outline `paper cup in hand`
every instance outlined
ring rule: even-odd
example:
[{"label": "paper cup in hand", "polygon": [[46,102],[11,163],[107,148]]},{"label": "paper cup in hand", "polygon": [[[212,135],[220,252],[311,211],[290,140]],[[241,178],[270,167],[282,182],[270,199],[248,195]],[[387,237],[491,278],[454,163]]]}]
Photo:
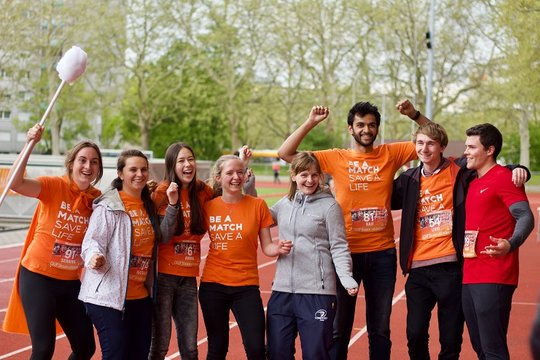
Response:
[{"label": "paper cup in hand", "polygon": [[87,54],[80,47],[72,46],[64,55],[60,60],[57,65],[56,70],[58,71],[60,79],[67,82],[67,83],[72,84],[85,72],[87,63]]}]

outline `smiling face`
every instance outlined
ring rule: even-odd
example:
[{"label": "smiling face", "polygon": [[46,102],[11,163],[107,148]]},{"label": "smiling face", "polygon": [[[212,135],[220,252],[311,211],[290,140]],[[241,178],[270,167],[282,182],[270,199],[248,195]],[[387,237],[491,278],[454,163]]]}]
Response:
[{"label": "smiling face", "polygon": [[425,164],[425,166],[429,168],[434,169],[440,164],[441,160],[442,154],[445,148],[437,141],[432,139],[428,136],[424,134],[417,134],[415,143],[416,147],[416,152],[420,161]]},{"label": "smiling face", "polygon": [[147,160],[144,157],[133,156],[125,159],[125,165],[121,171],[118,171],[118,176],[122,181],[122,190],[133,197],[140,197],[148,179],[149,172],[149,168]]},{"label": "smiling face", "polygon": [[234,194],[241,194],[244,181],[245,181],[244,166],[243,162],[239,159],[230,159],[225,162],[220,173],[217,177],[216,180],[220,183],[223,190],[223,194],[233,195]]},{"label": "smiling face", "polygon": [[485,149],[480,140],[480,136],[475,135],[473,136],[467,136],[465,143],[466,150],[465,148],[464,154],[467,160],[467,168],[476,170],[480,173],[483,173],[483,169],[491,167],[495,162],[493,158],[494,146],[491,146]]},{"label": "smiling face", "polygon": [[189,149],[184,147],[179,152],[176,159],[175,168],[175,173],[179,180],[180,179],[182,188],[188,188],[189,184],[192,182],[196,175],[196,165],[195,158],[193,154]]},{"label": "smiling face", "polygon": [[311,165],[308,169],[292,175],[291,178],[294,183],[295,181],[297,185],[297,189],[306,195],[311,195],[315,193],[319,187],[320,183],[321,176],[314,165]]},{"label": "smiling face", "polygon": [[71,178],[81,190],[85,190],[97,179],[100,169],[100,158],[96,150],[90,146],[83,148],[77,153],[73,162],[70,166],[70,174]]},{"label": "smiling face", "polygon": [[348,128],[349,132],[355,140],[357,144],[363,147],[372,147],[375,140],[378,134],[378,127],[375,115],[367,114],[361,118],[359,115],[355,115],[352,125],[349,125]]}]

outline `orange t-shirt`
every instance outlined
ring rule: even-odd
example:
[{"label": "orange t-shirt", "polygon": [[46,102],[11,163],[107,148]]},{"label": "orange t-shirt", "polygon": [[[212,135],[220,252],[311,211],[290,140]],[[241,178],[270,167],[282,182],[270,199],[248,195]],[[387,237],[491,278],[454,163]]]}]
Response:
[{"label": "orange t-shirt", "polygon": [[225,203],[220,196],[205,203],[205,214],[209,228],[210,245],[208,255],[201,280],[201,282],[212,282],[230,286],[259,285],[257,262],[257,250],[259,233],[261,229],[270,227],[273,223],[271,214],[264,200],[245,195],[239,203],[233,204]]},{"label": "orange t-shirt", "polygon": [[[191,215],[188,189],[181,189],[180,193],[181,207],[179,211],[183,211],[184,227],[184,232],[180,235],[173,236],[167,244],[160,244],[158,250],[158,272],[172,275],[181,276],[194,277],[199,276],[199,267],[201,259],[200,243],[205,234],[190,234]],[[169,182],[163,182],[158,186],[153,195],[154,202],[160,205],[159,214],[164,216],[168,202],[166,194],[166,190],[169,186]],[[213,192],[209,185],[204,185],[204,189],[198,192],[198,197],[199,201],[202,206],[212,198]]]},{"label": "orange t-shirt", "polygon": [[371,153],[362,153],[347,149],[332,149],[314,152],[321,166],[323,172],[330,174],[334,180],[337,201],[340,205],[343,212],[346,230],[346,234],[351,252],[356,253],[379,251],[395,247],[393,223],[390,204],[394,177],[397,170],[406,163],[417,158],[414,142],[400,142],[376,146]]},{"label": "orange t-shirt", "polygon": [[80,257],[82,241],[87,228],[92,210],[92,201],[101,193],[92,187],[82,193],[75,183],[71,182],[68,176],[63,177],[37,177],[42,189],[38,197],[39,203],[33,218],[31,226],[33,233],[28,235],[34,237],[29,243],[28,247],[21,260],[21,265],[31,271],[60,280],[79,280],[79,271],[83,264],[82,258]]},{"label": "orange t-shirt", "polygon": [[153,248],[155,241],[155,236],[151,221],[147,213],[142,200],[131,196],[120,190],[119,194],[128,215],[130,216],[132,225],[131,248],[127,296],[127,300],[146,298],[149,294],[147,289],[145,283],[151,263]]},{"label": "orange t-shirt", "polygon": [[435,176],[421,177],[420,184],[420,196],[418,200],[415,224],[415,237],[412,260],[414,261],[429,260],[435,259],[450,255],[455,255],[455,249],[452,242],[453,195],[453,191],[455,180],[455,175],[460,168],[452,161],[449,166],[443,169]]}]

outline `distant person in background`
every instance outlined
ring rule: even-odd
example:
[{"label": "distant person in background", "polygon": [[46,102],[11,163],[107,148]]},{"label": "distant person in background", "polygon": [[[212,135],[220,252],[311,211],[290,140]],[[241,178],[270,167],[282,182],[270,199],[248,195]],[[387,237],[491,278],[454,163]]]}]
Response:
[{"label": "distant person in background", "polygon": [[88,313],[97,330],[103,359],[112,359],[147,360],[151,341],[152,302],[151,298],[155,277],[154,265],[155,261],[155,245],[160,236],[158,216],[151,198],[147,183],[149,172],[148,158],[140,150],[125,150],[120,155],[117,162],[117,177],[112,182],[112,187],[94,202],[94,210],[83,242],[82,253],[86,268],[83,274],[79,298],[84,302]]},{"label": "distant person in background", "polygon": [[241,190],[246,178],[244,164],[239,157],[232,155],[224,155],[218,159],[214,165],[210,179],[216,198],[207,202],[204,207],[210,241],[209,250],[199,288],[199,297],[208,338],[208,360],[225,359],[228,351],[229,341],[229,316],[231,309],[240,329],[247,358],[251,360],[262,360],[266,358],[265,349],[265,326],[264,311],[259,289],[259,280],[257,264],[257,251],[259,242],[264,255],[275,256],[288,253],[292,245],[290,241],[272,241],[270,227],[273,223],[272,217],[264,200],[243,194]]},{"label": "distant person in background", "polygon": [[281,161],[279,157],[277,157],[272,163],[272,168],[274,177],[273,180],[274,183],[280,184],[280,178],[279,178],[281,167]]},{"label": "distant person in background", "polygon": [[291,164],[291,180],[289,194],[277,202],[270,210],[275,223],[279,228],[279,237],[293,242],[292,253],[280,255],[277,262],[271,297],[268,303],[267,320],[268,357],[272,360],[294,359],[296,338],[299,332],[302,348],[303,359],[329,359],[333,336],[333,324],[336,307],[336,285],[339,280],[351,296],[356,296],[359,286],[352,277],[352,261],[345,234],[344,222],[341,209],[327,187],[323,186],[323,175],[317,160],[312,153],[300,152],[294,158]]},{"label": "distant person in background", "polygon": [[[19,172],[15,174],[12,189],[22,195],[39,199],[39,201],[27,234],[3,326],[4,331],[30,334],[32,346],[31,359],[51,359],[54,353],[56,333],[63,330],[69,341],[72,351],[68,359],[90,359],[95,351],[95,344],[92,324],[86,313],[83,303],[77,299],[81,284],[78,276],[83,263],[81,257],[81,245],[92,210],[92,202],[101,192],[93,187],[103,176],[102,158],[98,146],[92,142],[84,141],[74,146],[65,159],[66,176],[44,176],[32,179],[23,176],[32,148],[24,158],[20,154],[11,170],[13,171],[17,163],[22,163]],[[32,141],[34,146],[42,138],[43,126],[36,125],[27,132],[27,145]],[[62,329],[55,327],[55,319],[59,322]]]}]

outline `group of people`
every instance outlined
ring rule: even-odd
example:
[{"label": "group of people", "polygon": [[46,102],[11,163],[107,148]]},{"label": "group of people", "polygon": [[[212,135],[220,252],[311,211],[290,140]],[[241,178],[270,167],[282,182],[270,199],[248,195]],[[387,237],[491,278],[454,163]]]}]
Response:
[{"label": "group of people", "polygon": [[[168,351],[174,319],[181,359],[197,359],[198,304],[200,303],[208,339],[208,359],[225,359],[228,351],[230,311],[236,316],[247,359],[294,359],[296,338],[299,333],[304,359],[346,359],[352,330],[359,284],[364,286],[370,359],[390,359],[390,316],[398,266],[391,209],[403,209],[398,262],[407,278],[407,336],[410,359],[429,359],[428,330],[432,310],[437,304],[442,359],[459,359],[465,320],[478,358],[509,358],[506,339],[512,295],[517,285],[518,249],[535,225],[523,186],[529,173],[520,166],[497,166],[496,159],[502,147],[502,135],[493,125],[484,124],[468,129],[464,158],[447,160],[442,154],[448,142],[445,130],[422,115],[407,99],[397,103],[397,110],[420,125],[412,141],[374,146],[380,124],[378,108],[367,102],[356,103],[348,112],[348,130],[354,141],[351,149],[333,149],[310,152],[296,152],[305,135],[330,115],[327,107],[313,106],[307,120],[283,142],[277,154],[290,164],[290,193],[269,209],[265,202],[255,196],[254,177],[247,168],[251,150],[243,148],[239,156],[225,155],[216,160],[208,183],[197,178],[195,151],[185,143],[172,143],[165,154],[165,177],[154,190],[149,187],[149,161],[140,150],[124,150],[117,160],[117,177],[103,194],[94,187],[104,173],[99,147],[90,142],[80,142],[66,155],[66,176],[29,179],[22,174],[30,155],[16,159],[23,165],[15,177],[12,190],[39,200],[23,249],[3,330],[30,333],[33,359],[52,359],[57,331],[64,330],[72,349],[71,359],[90,359],[96,350],[92,328],[96,327],[103,359],[163,359]],[[266,256],[279,258],[265,318],[259,287],[257,252],[259,245]],[[197,287],[201,257],[201,239],[208,233],[210,241],[206,262]],[[43,128],[37,124],[27,132],[27,142],[33,145],[40,140]],[[418,158],[421,164],[393,178],[402,165]],[[325,186],[324,173],[333,177],[334,190]],[[280,240],[273,240],[269,228],[278,225]]]}]

